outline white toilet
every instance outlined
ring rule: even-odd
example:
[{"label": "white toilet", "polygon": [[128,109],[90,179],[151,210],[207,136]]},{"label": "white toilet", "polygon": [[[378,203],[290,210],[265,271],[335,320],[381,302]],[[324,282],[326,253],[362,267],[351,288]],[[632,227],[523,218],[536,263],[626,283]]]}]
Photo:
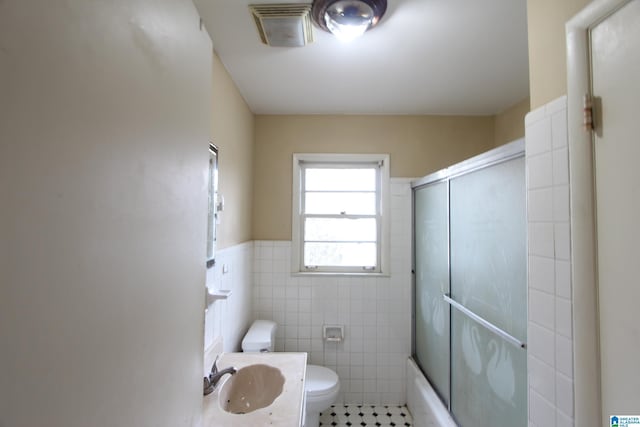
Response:
[{"label": "white toilet", "polygon": [[[319,427],[319,413],[330,407],[335,401],[338,395],[340,385],[338,375],[332,370],[325,367],[309,364],[306,369],[305,384],[305,410],[304,427]],[[242,342],[242,348],[244,352],[274,352],[275,335],[277,327],[276,322],[265,320],[255,320],[249,329]]]}]

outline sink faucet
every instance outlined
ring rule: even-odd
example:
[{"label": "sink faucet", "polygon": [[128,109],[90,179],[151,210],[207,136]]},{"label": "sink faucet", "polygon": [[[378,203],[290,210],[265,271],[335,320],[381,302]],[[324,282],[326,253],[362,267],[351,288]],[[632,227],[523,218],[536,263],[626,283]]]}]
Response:
[{"label": "sink faucet", "polygon": [[218,372],[217,363],[218,357],[216,357],[208,377],[204,377],[204,395],[207,395],[213,392],[216,386],[222,377],[226,374],[234,375],[237,371],[234,367],[229,367],[222,370]]}]

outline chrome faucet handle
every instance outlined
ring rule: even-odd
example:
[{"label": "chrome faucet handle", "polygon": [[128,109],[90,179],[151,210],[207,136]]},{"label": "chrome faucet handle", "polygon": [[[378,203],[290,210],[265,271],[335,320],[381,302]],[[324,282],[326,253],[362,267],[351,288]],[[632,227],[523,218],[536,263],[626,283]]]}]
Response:
[{"label": "chrome faucet handle", "polygon": [[204,377],[203,384],[204,395],[207,395],[213,392],[215,385],[213,380],[214,376],[218,373],[217,362],[219,355],[217,355],[212,366],[211,370],[209,375]]},{"label": "chrome faucet handle", "polygon": [[204,376],[203,389],[203,393],[205,396],[213,392],[214,388],[209,378],[209,377]]},{"label": "chrome faucet handle", "polygon": [[217,363],[219,356],[220,355],[217,355],[212,366],[210,374],[210,377],[218,372]]},{"label": "chrome faucet handle", "polygon": [[214,373],[210,374],[209,379],[211,386],[215,388],[218,383],[219,383],[223,376],[229,374],[229,375],[233,375],[237,372],[236,368],[232,367],[228,367],[226,368],[221,370]]}]

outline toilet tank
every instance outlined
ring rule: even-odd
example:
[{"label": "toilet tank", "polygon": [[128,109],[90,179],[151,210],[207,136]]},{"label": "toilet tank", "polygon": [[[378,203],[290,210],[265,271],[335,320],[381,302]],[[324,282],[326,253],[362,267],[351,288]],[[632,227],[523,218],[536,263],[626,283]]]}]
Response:
[{"label": "toilet tank", "polygon": [[270,352],[274,351],[275,337],[277,326],[275,322],[267,320],[255,320],[242,340],[242,350],[245,352],[262,352],[266,351]]}]

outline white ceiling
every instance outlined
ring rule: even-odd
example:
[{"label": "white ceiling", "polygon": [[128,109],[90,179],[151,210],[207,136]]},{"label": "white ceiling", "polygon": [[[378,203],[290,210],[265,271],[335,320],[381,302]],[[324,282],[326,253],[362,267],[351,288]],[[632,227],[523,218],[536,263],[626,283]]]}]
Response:
[{"label": "white ceiling", "polygon": [[488,115],[498,113],[528,96],[528,65],[526,0],[388,0],[388,9],[380,23],[362,37],[349,43],[342,43],[333,36],[314,26],[314,43],[301,48],[283,48],[269,47],[261,43],[248,8],[249,4],[287,2],[283,0],[194,0],[213,41],[214,48],[252,111],[257,114],[425,114]]}]

